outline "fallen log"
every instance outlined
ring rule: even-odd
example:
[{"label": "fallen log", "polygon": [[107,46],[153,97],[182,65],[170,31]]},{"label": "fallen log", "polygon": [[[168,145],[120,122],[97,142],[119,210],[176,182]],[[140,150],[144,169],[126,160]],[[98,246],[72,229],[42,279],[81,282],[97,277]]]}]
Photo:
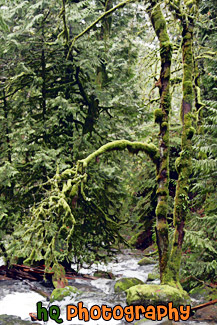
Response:
[{"label": "fallen log", "polygon": [[[52,286],[52,277],[54,273],[55,272],[45,272],[45,268],[46,267],[42,266],[33,267],[25,265],[14,264],[9,267],[5,265],[0,267],[0,280],[7,280],[11,279],[35,281],[41,281],[45,280],[48,281]],[[79,273],[73,270],[66,270],[65,277],[69,280],[77,279],[90,280],[95,280],[99,278],[93,276],[87,275],[79,275]]]},{"label": "fallen log", "polygon": [[[1,266],[0,269],[0,280],[5,280],[6,278],[22,280],[37,281],[48,280],[46,281],[52,282],[52,277],[54,273],[55,272],[45,272],[45,268],[46,267],[42,266],[33,267],[25,265],[14,264],[9,267],[5,265]],[[78,273],[73,270],[69,271],[68,269],[66,272],[66,277],[69,278],[73,278]]]},{"label": "fallen log", "polygon": [[27,280],[23,280],[23,282],[27,284],[32,291],[36,292],[47,299],[48,301],[50,298],[50,294],[46,292],[41,289],[38,288]]},{"label": "fallen log", "polygon": [[216,304],[217,303],[217,299],[213,300],[212,300],[206,303],[205,303],[195,306],[191,308],[191,311],[195,312],[195,311],[203,308],[207,306]]}]

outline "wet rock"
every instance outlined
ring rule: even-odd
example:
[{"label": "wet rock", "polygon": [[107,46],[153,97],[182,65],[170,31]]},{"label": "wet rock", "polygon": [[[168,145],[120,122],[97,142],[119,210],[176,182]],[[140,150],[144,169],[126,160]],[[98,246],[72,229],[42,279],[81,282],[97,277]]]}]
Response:
[{"label": "wet rock", "polygon": [[142,319],[134,323],[136,324],[133,325],[142,325],[147,324],[147,320],[148,321],[145,317],[144,319]]},{"label": "wet rock", "polygon": [[[152,325],[153,323],[153,321],[150,320],[146,318],[144,318],[136,322],[135,323],[134,325]],[[158,321],[154,321],[154,322],[155,325],[158,324],[171,325],[175,323],[174,321],[174,323],[166,318],[164,319],[166,320]],[[176,325],[181,324],[177,322],[176,322]]]},{"label": "wet rock", "polygon": [[67,286],[63,288],[58,288],[54,289],[50,297],[50,301],[51,303],[55,301],[60,301],[64,299],[65,297],[69,296],[71,299],[76,293],[80,293],[80,291],[75,287],[71,286]]},{"label": "wet rock", "polygon": [[116,281],[114,289],[116,293],[125,291],[131,287],[135,286],[139,284],[144,284],[143,281],[140,280],[136,278],[123,278],[121,279],[120,279]]},{"label": "wet rock", "polygon": [[[169,320],[166,318],[161,321],[155,321],[154,324],[157,325],[155,324],[168,325],[183,325],[183,322],[177,322],[170,320]],[[133,324],[136,325],[152,325],[153,323],[153,321],[151,321],[148,319],[145,318],[140,320]],[[191,325],[193,324],[185,321],[185,325],[191,324]]]},{"label": "wet rock", "polygon": [[145,257],[141,259],[138,263],[140,266],[152,264],[155,264],[155,261],[151,258]]},{"label": "wet rock", "polygon": [[160,279],[160,277],[159,273],[155,272],[151,273],[149,273],[148,276],[147,281],[153,281],[159,279]]},{"label": "wet rock", "polygon": [[154,305],[154,306],[162,304],[166,304],[169,302],[173,302],[173,307],[177,307],[182,304],[187,305],[185,304],[190,304],[190,300],[188,294],[183,290],[179,290],[178,288],[172,287],[168,285],[149,285],[146,284],[142,285],[137,285],[130,288],[126,290],[127,296],[127,305],[141,305],[145,306],[150,305]]},{"label": "wet rock", "polygon": [[95,273],[94,271],[94,276],[100,278],[111,279],[115,279],[115,277],[111,272],[101,271],[96,271]]},{"label": "wet rock", "polygon": [[[19,317],[11,315],[0,315],[0,325],[25,325],[32,324],[32,322],[23,320]],[[33,324],[37,324],[39,323],[35,323]]]},{"label": "wet rock", "polygon": [[196,312],[193,317],[192,315],[192,320],[201,321],[212,321],[216,323],[217,323],[217,306],[215,305],[211,305],[206,307],[205,307],[196,311]]}]

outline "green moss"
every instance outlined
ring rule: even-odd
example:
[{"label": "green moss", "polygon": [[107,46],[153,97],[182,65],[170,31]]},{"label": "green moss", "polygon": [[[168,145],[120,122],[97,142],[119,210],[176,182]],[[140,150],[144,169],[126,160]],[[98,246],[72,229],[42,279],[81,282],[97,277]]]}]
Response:
[{"label": "green moss", "polygon": [[116,293],[123,292],[132,287],[136,285],[143,284],[145,284],[140,279],[134,278],[124,278],[120,279],[116,281],[114,289]]},{"label": "green moss", "polygon": [[190,127],[186,132],[186,134],[188,139],[192,139],[192,138],[194,135],[196,131],[194,127]]},{"label": "green moss", "polygon": [[145,318],[142,319],[134,323],[134,325],[145,325],[148,320],[149,322],[149,319]]},{"label": "green moss", "polygon": [[115,279],[115,277],[111,272],[101,271],[96,271],[95,273],[94,271],[94,276],[99,278],[114,279]]},{"label": "green moss", "polygon": [[166,22],[164,17],[161,11],[160,4],[156,4],[158,5],[155,5],[151,13],[151,20],[154,27],[156,33],[159,39],[161,44],[161,49],[163,43],[169,43],[169,38],[167,32],[166,26]]},{"label": "green moss", "polygon": [[156,124],[157,123],[161,123],[163,118],[163,113],[161,109],[155,109],[154,114]]},{"label": "green moss", "polygon": [[180,290],[182,290],[182,288],[179,281],[179,275],[181,259],[181,249],[176,245],[178,238],[178,233],[177,228],[174,233],[174,236],[172,245],[172,249],[167,266],[163,273],[161,277],[161,283],[167,285],[169,285]]},{"label": "green moss", "polygon": [[180,157],[177,158],[175,162],[175,167],[178,173],[180,174],[182,172],[184,177],[185,176],[186,176],[185,174],[186,170],[185,172],[186,167],[190,166],[189,165],[189,157],[186,157],[187,152],[183,151],[180,153]]},{"label": "green moss", "polygon": [[168,188],[158,188],[156,193],[161,196],[166,196],[170,193],[169,192]]},{"label": "green moss", "polygon": [[[157,227],[158,235],[160,234],[162,238],[164,237],[162,236],[167,236],[168,232],[168,225],[166,221],[165,222],[166,218],[165,218],[164,220],[158,219],[157,222],[156,229]],[[166,242],[167,238],[168,237],[165,237],[164,241],[165,240]]]},{"label": "green moss", "polygon": [[168,204],[164,201],[160,201],[157,206],[156,211],[156,216],[159,217],[163,217],[167,216],[168,206]]},{"label": "green moss", "polygon": [[170,285],[149,285],[145,284],[143,285],[138,285],[130,288],[126,291],[127,293],[127,304],[130,305],[141,305],[145,306],[150,305],[150,304],[155,306],[161,304],[165,304],[172,301],[174,307],[178,307],[180,305],[185,304],[189,304],[190,300],[190,299],[187,293],[183,290],[169,286]]},{"label": "green moss", "polygon": [[163,139],[164,142],[167,146],[169,143],[169,132],[168,131],[164,134]]},{"label": "green moss", "polygon": [[140,142],[131,142],[127,140],[117,140],[108,143],[102,146],[97,150],[84,159],[79,161],[78,162],[77,171],[81,172],[86,168],[91,161],[95,161],[96,157],[98,157],[106,152],[118,150],[121,150],[128,149],[128,151],[136,154],[140,151],[144,152],[151,158],[154,163],[157,163],[159,154],[158,152],[158,148],[153,144],[149,144]]},{"label": "green moss", "polygon": [[168,126],[168,123],[167,122],[163,122],[161,125],[162,128],[166,128],[167,130]]},{"label": "green moss", "polygon": [[160,277],[159,273],[155,273],[157,272],[153,273],[149,273],[148,276],[147,281],[153,281],[159,279],[160,279]]},{"label": "green moss", "polygon": [[179,173],[181,169],[180,170],[181,166],[181,157],[178,157],[175,162],[175,167],[177,172]]},{"label": "green moss", "polygon": [[80,293],[80,291],[76,288],[72,286],[67,286],[64,288],[58,288],[54,289],[51,295],[50,300],[51,303],[55,301],[60,301],[64,299],[65,297],[69,296],[71,299],[76,293]]},{"label": "green moss", "polygon": [[[166,60],[171,59],[170,54],[172,57],[172,50],[170,48],[170,44],[171,46],[170,42],[168,47],[167,44],[168,43],[164,43],[161,49],[161,55],[164,51],[166,55],[167,54]],[[164,71],[163,76],[165,79],[169,79],[170,77],[170,67],[167,67]],[[168,57],[169,54],[169,59]]]},{"label": "green moss", "polygon": [[169,92],[169,88],[166,90],[165,90],[162,97],[163,97],[163,107],[166,113],[169,114],[169,113],[171,106],[171,94]]},{"label": "green moss", "polygon": [[146,257],[145,257],[141,259],[138,263],[140,266],[152,264],[155,264],[155,261],[153,259]]},{"label": "green moss", "polygon": [[189,112],[190,113],[185,114],[184,119],[184,123],[185,127],[191,127],[192,123],[192,120],[195,119],[195,115],[193,113]]}]

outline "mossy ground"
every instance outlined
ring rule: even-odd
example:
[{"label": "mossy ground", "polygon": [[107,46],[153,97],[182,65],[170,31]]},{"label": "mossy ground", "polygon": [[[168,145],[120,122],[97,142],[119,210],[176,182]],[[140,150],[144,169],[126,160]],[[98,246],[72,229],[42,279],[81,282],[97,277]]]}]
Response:
[{"label": "mossy ground", "polygon": [[142,305],[144,306],[153,305],[155,306],[161,304],[165,305],[169,302],[173,302],[173,307],[177,307],[182,304],[190,304],[190,299],[187,292],[168,285],[150,285],[144,284],[146,285],[138,285],[130,288],[126,290],[127,296],[127,305]]}]

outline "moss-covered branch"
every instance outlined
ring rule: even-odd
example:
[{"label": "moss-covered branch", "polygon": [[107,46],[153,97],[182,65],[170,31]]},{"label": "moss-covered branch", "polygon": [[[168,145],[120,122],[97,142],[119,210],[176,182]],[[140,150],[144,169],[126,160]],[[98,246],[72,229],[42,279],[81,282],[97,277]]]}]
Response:
[{"label": "moss-covered branch", "polygon": [[[76,166],[67,169],[60,174],[58,168],[56,174],[44,184],[46,187],[46,195],[39,205],[32,207],[30,216],[23,216],[23,224],[18,225],[14,235],[20,239],[12,243],[8,249],[8,253],[13,263],[19,257],[25,258],[24,263],[31,264],[37,261],[44,260],[47,271],[50,266],[57,266],[71,254],[74,233],[74,229],[76,222],[74,215],[74,211],[78,195],[82,196],[84,200],[89,201],[85,193],[85,187],[87,180],[87,175],[84,169],[100,155],[110,151],[128,149],[131,153],[145,152],[152,160],[156,164],[158,164],[158,148],[152,144],[148,144],[140,142],[131,142],[127,140],[118,140],[106,144],[91,154],[86,158],[77,162]],[[118,230],[121,225],[114,221],[99,207],[97,207],[101,218],[105,218],[109,230],[119,237]],[[91,202],[93,206],[95,202]]]},{"label": "moss-covered branch", "polygon": [[92,23],[85,29],[79,34],[73,38],[73,39],[71,43],[67,57],[68,58],[70,54],[77,39],[78,39],[88,32],[89,31],[100,21],[118,9],[119,9],[123,7],[128,3],[133,1],[135,0],[125,0],[112,8],[106,11]]},{"label": "moss-covered branch", "polygon": [[141,142],[131,142],[127,140],[117,140],[108,143],[102,146],[97,150],[84,159],[79,161],[78,164],[78,170],[80,171],[82,165],[82,168],[86,168],[90,162],[106,152],[118,150],[122,150],[126,149],[130,152],[133,153],[137,153],[140,151],[145,152],[152,160],[155,164],[158,164],[159,158],[158,148],[153,144],[149,144]]},{"label": "moss-covered branch", "polygon": [[69,31],[67,25],[66,17],[65,13],[66,9],[65,7],[66,3],[66,0],[62,0],[62,8],[60,12],[59,17],[63,16],[62,17],[63,21],[63,30],[58,36],[59,39],[62,35],[64,37],[66,44],[67,45],[68,45],[69,39]]}]

